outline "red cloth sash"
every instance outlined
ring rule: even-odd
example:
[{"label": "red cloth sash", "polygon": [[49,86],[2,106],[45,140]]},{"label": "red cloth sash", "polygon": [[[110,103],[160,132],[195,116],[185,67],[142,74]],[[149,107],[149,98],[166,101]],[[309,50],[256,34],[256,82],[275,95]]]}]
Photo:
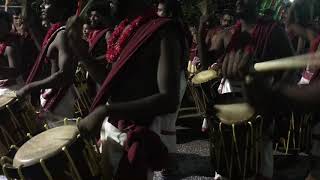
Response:
[{"label": "red cloth sash", "polygon": [[[50,29],[48,31],[44,39],[40,53],[27,79],[26,83],[28,84],[34,81],[41,72],[42,66],[43,66],[47,63],[47,59],[46,57],[48,49],[50,45],[54,40],[56,36],[60,31],[65,30],[65,28],[66,27],[62,26],[62,23],[59,23],[52,25]],[[53,91],[54,94],[52,95],[43,108],[44,110],[49,111],[55,108],[55,107],[60,101],[63,97],[68,89],[68,87],[64,87]]]},{"label": "red cloth sash", "polygon": [[140,27],[133,36],[128,43],[124,48],[120,55],[120,57],[114,65],[112,69],[102,85],[100,89],[95,98],[91,107],[91,111],[92,111],[98,106],[106,103],[109,95],[109,91],[114,77],[120,73],[122,68],[131,58],[134,54],[153,34],[155,32],[161,27],[170,21],[170,19],[166,18],[159,18],[151,20]]},{"label": "red cloth sash", "polygon": [[0,43],[0,56],[4,56],[5,52],[7,46],[6,43]]},{"label": "red cloth sash", "polygon": [[101,39],[102,38],[104,38],[106,33],[111,29],[109,28],[104,28],[106,29],[99,30],[95,30],[90,33],[88,38],[89,44],[89,52],[93,52],[92,51],[96,46]]},{"label": "red cloth sash", "polygon": [[270,38],[271,33],[278,24],[275,22],[267,22],[259,23],[258,21],[258,23],[254,28],[250,36],[246,37],[241,36],[241,24],[237,23],[234,29],[234,32],[230,42],[227,48],[227,52],[234,51],[236,51],[240,49],[244,49],[245,51],[249,51],[249,53],[253,53],[252,54],[261,61],[265,57],[266,47]]}]

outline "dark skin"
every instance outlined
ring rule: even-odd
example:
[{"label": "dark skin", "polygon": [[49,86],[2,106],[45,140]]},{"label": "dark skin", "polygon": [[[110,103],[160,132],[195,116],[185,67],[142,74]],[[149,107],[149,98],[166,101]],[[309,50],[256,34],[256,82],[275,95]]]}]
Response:
[{"label": "dark skin", "polygon": [[[63,87],[72,84],[75,71],[75,67],[76,63],[73,57],[72,51],[68,39],[68,33],[65,31],[60,31],[50,45],[47,52],[47,57],[51,63],[51,75],[44,79],[30,83],[25,86],[17,91],[17,96],[22,97],[33,92],[39,91],[42,89]],[[42,11],[42,15],[45,15],[51,23],[54,23],[60,21],[64,21],[58,17],[51,15],[57,10],[51,0],[44,0],[41,6]],[[49,19],[50,17],[55,17],[51,19]]]},{"label": "dark skin", "polygon": [[[242,49],[241,49],[236,52],[231,52],[226,55],[223,61],[222,69],[222,73],[224,77],[231,79],[243,80],[246,74],[242,72],[248,71],[253,64],[252,58],[252,54],[250,54]],[[270,36],[269,45],[268,47],[272,48],[272,52],[276,58],[288,57],[293,55],[293,50],[285,31],[282,28],[276,27],[273,31]],[[255,1],[251,0],[237,0],[237,13],[239,14],[240,18],[241,25],[241,29],[243,33],[252,33],[253,29],[256,24],[256,16],[254,16],[254,12],[250,12],[244,13],[244,9],[256,9],[251,7],[254,5]]]},{"label": "dark skin", "polygon": [[206,33],[205,34],[205,29],[207,28],[206,24],[208,20],[208,16],[204,15],[200,18],[199,32],[198,37],[198,43],[199,57],[201,61],[201,67],[202,69],[206,69],[211,65],[209,62],[212,57],[209,57],[209,54],[215,54],[219,57],[219,52],[223,52],[223,51],[227,46],[230,41],[231,37],[231,32],[227,29],[220,30],[220,31],[213,34],[210,30]]},{"label": "dark skin", "polygon": [[[130,62],[136,62],[129,65],[131,67],[124,70],[123,75],[115,84],[111,93],[111,97],[110,104],[105,106],[101,106],[97,108],[88,116],[81,121],[79,125],[80,130],[85,133],[94,134],[100,132],[101,126],[106,116],[111,115],[121,119],[121,118],[135,121],[137,124],[148,125],[152,122],[152,117],[162,114],[173,112],[177,110],[179,102],[179,79],[182,68],[180,64],[182,63],[176,60],[181,58],[181,47],[179,42],[177,32],[170,29],[174,27],[170,26],[160,31],[146,44],[138,51],[143,53],[138,53],[133,57],[136,58]],[[139,5],[134,5],[131,1],[121,0],[120,3],[124,3],[125,6],[133,7],[125,16],[132,17],[142,12],[143,9],[148,8],[142,1],[134,2]],[[127,8],[121,6],[118,8]]]},{"label": "dark skin", "polygon": [[[20,58],[19,56],[18,49],[15,44],[14,42],[10,42],[7,46],[4,53],[4,57],[0,57],[0,79],[15,79],[17,78],[19,74],[18,67]],[[0,35],[0,39],[5,39],[9,32],[9,22],[7,22],[3,19],[0,19],[0,26],[1,30]]]}]

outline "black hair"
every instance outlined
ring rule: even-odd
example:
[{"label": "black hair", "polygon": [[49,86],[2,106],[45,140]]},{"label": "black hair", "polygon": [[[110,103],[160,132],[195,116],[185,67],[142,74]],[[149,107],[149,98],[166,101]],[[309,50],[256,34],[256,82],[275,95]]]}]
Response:
[{"label": "black hair", "polygon": [[22,14],[22,10],[20,8],[16,8],[12,10],[12,15],[16,15],[17,16]]},{"label": "black hair", "polygon": [[88,11],[88,14],[86,15],[90,16],[90,14],[93,10],[94,11],[98,12],[101,16],[105,17],[110,15],[110,5],[109,7],[106,3],[98,2],[100,3],[96,3],[91,6]]},{"label": "black hair", "polygon": [[177,18],[182,18],[183,16],[181,5],[179,0],[159,0],[159,4],[160,3],[164,4],[167,12],[171,13],[172,17],[174,18],[179,17]]}]

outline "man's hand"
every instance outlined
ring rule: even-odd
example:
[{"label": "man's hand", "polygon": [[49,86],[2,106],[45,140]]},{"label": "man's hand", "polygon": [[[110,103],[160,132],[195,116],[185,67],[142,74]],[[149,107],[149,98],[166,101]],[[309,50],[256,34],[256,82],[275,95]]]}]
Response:
[{"label": "man's hand", "polygon": [[91,113],[86,117],[79,122],[78,127],[82,135],[83,134],[85,136],[90,136],[95,137],[93,136],[99,135],[103,122],[107,115],[107,107],[105,106],[101,106],[97,108]]},{"label": "man's hand", "polygon": [[236,51],[238,52],[231,52],[225,56],[222,66],[222,75],[227,78],[239,80],[244,80],[245,76],[248,75],[251,63],[251,53],[249,53],[248,51],[240,50]]},{"label": "man's hand", "polygon": [[25,86],[20,89],[16,91],[16,96],[19,98],[24,98],[27,94],[28,96],[28,88]]}]

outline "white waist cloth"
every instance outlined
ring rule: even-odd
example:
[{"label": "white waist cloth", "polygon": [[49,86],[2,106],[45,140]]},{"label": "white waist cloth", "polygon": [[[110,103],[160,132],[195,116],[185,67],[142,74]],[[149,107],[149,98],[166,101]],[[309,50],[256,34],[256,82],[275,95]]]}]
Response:
[{"label": "white waist cloth", "polygon": [[[106,154],[107,152],[108,162],[112,169],[113,174],[115,174],[121,158],[123,154],[123,145],[127,138],[127,134],[122,132],[118,129],[108,122],[108,116],[104,121],[103,126],[102,124],[101,132],[100,136],[102,144],[101,151]],[[168,148],[170,154],[170,149],[176,151],[176,136],[173,136],[174,140],[172,140],[167,137],[161,135],[161,130],[171,131],[176,132],[175,126],[176,118],[177,120],[178,110],[176,113],[168,114],[156,117],[153,121],[149,129],[159,135],[162,141]],[[180,90],[180,101],[181,103],[187,84],[184,73],[181,73]],[[148,179],[152,179],[152,173],[148,173]]]},{"label": "white waist cloth", "polygon": [[[155,117],[154,122],[151,127],[154,131],[158,131],[158,133],[157,133],[160,137],[162,141],[166,146],[168,148],[168,152],[171,153],[176,153],[177,150],[176,145],[176,121],[178,117],[178,115],[182,100],[184,96],[187,85],[187,83],[184,72],[183,74],[182,72],[180,79],[180,85],[179,100],[180,100],[178,109],[176,112],[159,116]],[[165,134],[168,133],[170,134]]]},{"label": "white waist cloth", "polygon": [[[64,96],[51,113],[52,113],[59,116],[68,118],[72,118],[74,114],[74,106],[76,97],[74,91],[73,86],[71,86],[67,91]],[[41,105],[43,108],[47,101],[48,100],[44,98],[44,95],[49,93],[53,90],[51,89],[47,89],[40,95],[40,99]]]},{"label": "white waist cloth", "polygon": [[220,94],[224,94],[234,92],[241,92],[241,82],[237,81],[230,81],[229,79],[223,78],[220,83],[219,87],[218,88],[218,93]]}]

